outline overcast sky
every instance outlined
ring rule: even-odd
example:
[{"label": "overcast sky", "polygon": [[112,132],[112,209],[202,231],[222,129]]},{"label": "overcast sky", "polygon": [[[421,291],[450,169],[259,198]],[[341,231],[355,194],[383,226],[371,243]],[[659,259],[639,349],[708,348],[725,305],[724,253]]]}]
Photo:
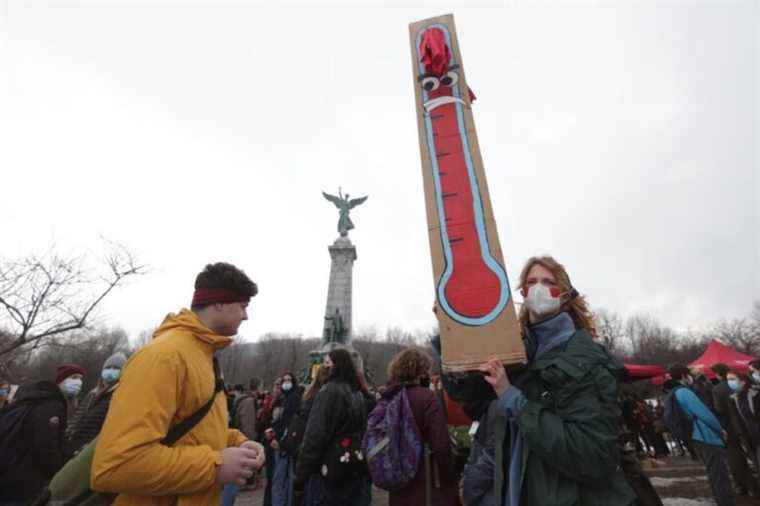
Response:
[{"label": "overcast sky", "polygon": [[575,285],[593,304],[626,314],[647,310],[676,328],[696,327],[718,318],[747,315],[760,294],[760,181],[758,165],[760,2],[718,0],[697,2],[516,2],[446,4],[427,1],[416,8],[337,1],[311,7],[218,2],[86,2],[2,1],[0,7],[0,255],[10,257],[44,249],[54,242],[67,251],[94,251],[101,235],[123,243],[151,267],[151,272],[108,298],[101,312],[104,324],[124,326],[132,335],[157,324],[166,313],[189,304],[195,275],[207,262],[225,260],[242,267],[261,287],[240,335],[252,341],[270,330],[319,335],[323,319],[330,262],[327,247],[336,237],[337,210],[322,198],[321,190],[371,196],[351,214],[357,228],[349,234],[359,253],[354,272],[354,326],[431,328],[434,287],[426,227],[407,24],[453,11],[468,81],[477,96],[474,115],[508,274],[513,285],[526,258],[549,252],[566,265]]}]

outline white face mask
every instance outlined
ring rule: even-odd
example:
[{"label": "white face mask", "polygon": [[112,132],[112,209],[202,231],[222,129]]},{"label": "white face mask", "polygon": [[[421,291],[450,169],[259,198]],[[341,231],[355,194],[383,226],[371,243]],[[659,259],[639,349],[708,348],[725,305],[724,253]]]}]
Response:
[{"label": "white face mask", "polygon": [[528,310],[536,316],[543,316],[550,315],[557,312],[561,305],[560,297],[553,297],[547,287],[540,283],[537,283],[529,288],[528,294],[525,300],[525,304]]},{"label": "white face mask", "polygon": [[64,394],[70,397],[74,397],[80,393],[82,386],[82,379],[68,378],[62,382],[61,387]]},{"label": "white face mask", "polygon": [[291,390],[292,386],[293,386],[291,382],[283,382],[281,386],[281,387],[283,391],[287,391]]},{"label": "white face mask", "polygon": [[760,383],[760,373],[756,372],[754,372],[752,373],[752,377],[756,382]]}]

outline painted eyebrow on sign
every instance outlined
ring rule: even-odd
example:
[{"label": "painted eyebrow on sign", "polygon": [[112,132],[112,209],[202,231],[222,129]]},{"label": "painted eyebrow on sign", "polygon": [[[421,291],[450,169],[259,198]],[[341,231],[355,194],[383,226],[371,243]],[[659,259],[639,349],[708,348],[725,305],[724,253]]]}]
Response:
[{"label": "painted eyebrow on sign", "polygon": [[[439,77],[434,74],[430,73],[424,73],[417,77],[417,81],[421,81],[424,79],[428,77]],[[448,68],[449,71],[458,69],[460,67],[458,64],[454,64],[449,67]]]}]

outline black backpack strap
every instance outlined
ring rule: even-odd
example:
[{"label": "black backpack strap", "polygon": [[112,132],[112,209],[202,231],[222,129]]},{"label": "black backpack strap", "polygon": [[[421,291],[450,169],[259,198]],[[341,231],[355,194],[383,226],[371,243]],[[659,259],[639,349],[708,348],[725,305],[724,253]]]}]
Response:
[{"label": "black backpack strap", "polygon": [[161,440],[161,444],[167,446],[171,446],[184,436],[202,420],[210,410],[219,392],[224,390],[224,384],[217,359],[214,355],[213,362],[215,385],[214,392],[208,402],[190,416],[175,426],[171,428],[166,437]]}]

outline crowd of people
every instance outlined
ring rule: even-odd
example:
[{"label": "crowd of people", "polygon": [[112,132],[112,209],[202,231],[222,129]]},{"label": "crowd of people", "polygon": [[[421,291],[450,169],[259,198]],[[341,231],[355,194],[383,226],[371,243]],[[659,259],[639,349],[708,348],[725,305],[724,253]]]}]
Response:
[{"label": "crowd of people", "polygon": [[[320,365],[310,369],[304,386],[295,371],[284,371],[267,390],[254,374],[247,385],[225,385],[214,353],[228,345],[247,315],[247,305],[259,290],[243,271],[227,263],[210,264],[197,276],[191,307],[169,315],[154,333],[154,339],[129,358],[118,352],[106,360],[96,387],[82,396],[85,371],[76,364],[61,364],[54,380],[23,385],[8,403],[9,385],[0,381],[0,506],[59,504],[84,504],[82,497],[120,505],[233,505],[240,491],[264,488],[264,506],[370,506],[375,485],[387,489],[390,506],[662,505],[639,462],[642,457],[663,458],[677,451],[704,462],[718,506],[734,505],[734,494],[758,495],[758,484],[753,472],[760,457],[760,362],[751,363],[751,377],[718,365],[716,383],[678,363],[671,367],[664,398],[652,403],[619,386],[623,367],[595,340],[594,323],[584,297],[574,288],[564,267],[551,257],[532,257],[526,264],[518,279],[525,301],[519,316],[529,363],[519,371],[509,371],[495,359],[469,375],[440,375],[440,355],[413,346],[403,350],[388,365],[388,384],[370,388],[360,355],[339,344],[326,349]],[[452,429],[453,405],[467,424],[463,446]],[[72,478],[85,491],[71,498]],[[84,479],[70,469],[86,470]]]}]

